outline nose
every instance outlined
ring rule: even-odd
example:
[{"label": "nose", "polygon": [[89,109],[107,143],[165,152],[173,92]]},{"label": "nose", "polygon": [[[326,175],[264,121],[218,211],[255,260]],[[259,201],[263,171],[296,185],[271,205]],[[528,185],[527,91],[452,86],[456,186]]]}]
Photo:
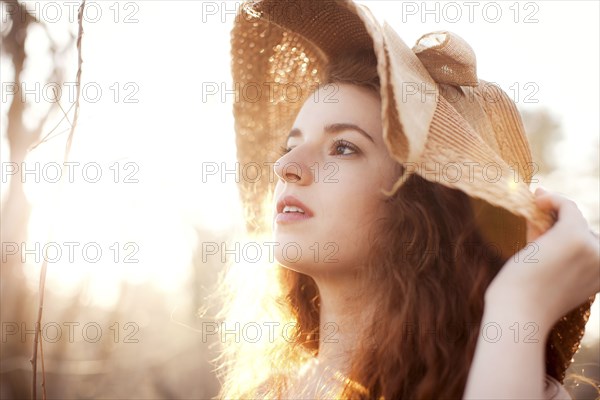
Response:
[{"label": "nose", "polygon": [[275,163],[274,168],[275,173],[281,181],[288,183],[294,183],[300,185],[307,185],[313,180],[313,169],[316,163],[310,161],[309,158],[308,146],[301,145],[284,155]]}]

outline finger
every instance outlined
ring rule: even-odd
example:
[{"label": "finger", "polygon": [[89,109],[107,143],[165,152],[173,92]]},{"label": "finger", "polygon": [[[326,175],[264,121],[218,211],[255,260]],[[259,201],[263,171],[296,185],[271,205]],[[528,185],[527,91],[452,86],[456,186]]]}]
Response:
[{"label": "finger", "polygon": [[583,216],[583,215],[575,202],[568,198],[559,194],[551,192],[546,192],[546,193],[536,196],[535,201],[537,206],[541,209],[554,214],[558,223],[564,224],[566,223],[579,226],[587,227],[587,222]]},{"label": "finger", "polygon": [[[553,220],[551,224],[545,228],[541,228],[538,224],[534,223],[527,219],[526,220],[526,238],[527,244],[536,240],[548,230],[553,226],[556,221],[555,215],[551,215],[555,212],[552,210],[542,209],[536,204],[536,208],[540,209],[546,213],[550,214]],[[537,187],[534,192],[534,201],[535,203],[535,198],[544,194],[548,192],[542,187]]]},{"label": "finger", "polygon": [[543,231],[542,231],[536,227],[528,220],[526,220],[526,239],[527,243],[533,242],[534,241],[538,239],[543,233]]}]

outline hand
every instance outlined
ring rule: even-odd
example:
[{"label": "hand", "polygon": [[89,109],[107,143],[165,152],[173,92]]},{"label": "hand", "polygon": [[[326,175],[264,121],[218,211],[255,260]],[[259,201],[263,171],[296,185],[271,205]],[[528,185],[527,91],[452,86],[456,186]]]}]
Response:
[{"label": "hand", "polygon": [[[491,303],[498,307],[511,307],[522,315],[534,317],[541,324],[541,328],[546,334],[558,319],[600,291],[600,241],[590,230],[586,221],[575,203],[564,196],[539,189],[535,192],[535,203],[543,210],[553,213],[556,217],[556,223],[545,232],[540,232],[527,222],[527,238],[528,244],[517,257],[513,257],[506,263],[490,285],[486,293],[486,306]],[[524,255],[531,254],[532,246],[537,250],[528,260]]]}]

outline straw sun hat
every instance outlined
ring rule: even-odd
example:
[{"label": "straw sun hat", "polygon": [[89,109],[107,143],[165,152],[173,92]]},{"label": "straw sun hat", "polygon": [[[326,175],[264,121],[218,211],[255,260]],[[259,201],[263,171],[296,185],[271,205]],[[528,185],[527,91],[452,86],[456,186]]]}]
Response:
[{"label": "straw sun hat", "polygon": [[[399,179],[394,188],[398,190],[409,174],[415,173],[428,180],[469,194],[481,231],[488,241],[495,244],[505,260],[526,245],[526,219],[541,228],[549,227],[553,219],[535,206],[529,187],[534,168],[523,125],[515,105],[501,89],[477,78],[474,51],[463,39],[449,32],[435,32],[422,36],[411,50],[387,23],[381,26],[367,8],[347,0],[262,0],[242,3],[232,31],[232,71],[236,98],[234,109],[238,159],[242,168],[253,166],[252,178],[242,179],[240,185],[242,200],[249,211],[248,228],[251,233],[267,232],[269,228],[268,213],[264,210],[276,181],[272,172],[273,164],[301,106],[314,89],[326,79],[327,65],[340,57],[355,54],[375,54],[381,86],[383,136],[390,155],[405,166],[405,175]],[[562,318],[551,331],[546,350],[546,372],[561,382],[583,335],[591,304],[591,300]]]}]

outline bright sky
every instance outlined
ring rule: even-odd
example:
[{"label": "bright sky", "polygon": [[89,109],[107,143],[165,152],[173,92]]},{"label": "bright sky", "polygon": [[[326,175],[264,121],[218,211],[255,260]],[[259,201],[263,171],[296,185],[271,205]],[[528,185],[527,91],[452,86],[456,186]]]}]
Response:
[{"label": "bright sky", "polygon": [[[83,83],[88,99],[94,99],[97,87],[103,92],[97,102],[83,100],[71,161],[100,163],[106,180],[95,186],[80,179],[69,191],[71,200],[63,203],[63,220],[56,232],[57,238],[88,238],[108,246],[116,240],[122,245],[132,240],[139,244],[140,268],[91,265],[85,268],[63,265],[61,274],[56,267],[48,276],[50,289],[74,288],[85,273],[95,277],[97,302],[110,306],[116,299],[110,295],[119,276],[134,282],[150,281],[166,290],[174,290],[187,279],[185,272],[193,251],[195,225],[224,232],[241,223],[234,176],[202,175],[202,168],[233,168],[235,159],[231,95],[209,97],[203,101],[203,89],[207,84],[230,90],[229,34],[239,2],[159,1],[89,3],[83,46]],[[496,82],[524,108],[547,107],[560,118],[567,138],[560,146],[561,170],[585,171],[598,162],[599,129],[599,3],[595,1],[487,2],[439,2],[359,1],[369,6],[375,15],[391,24],[410,47],[424,33],[448,29],[461,35],[476,51],[479,78]],[[42,30],[33,30],[26,45],[32,57],[24,76],[28,83],[44,82],[47,76],[46,41]],[[27,193],[38,209],[32,220],[32,238],[44,241],[48,218],[43,208],[52,185],[28,184]],[[69,21],[68,8],[62,7],[59,20],[47,24],[59,42],[65,40],[67,31],[76,32],[76,21]],[[28,160],[60,160],[62,139],[37,149]],[[593,206],[599,205],[597,179],[579,196]],[[122,174],[117,185],[109,179],[118,160],[120,173],[129,174],[140,183],[124,184]],[[43,4],[68,2],[29,2],[42,16],[53,20],[56,11]],[[6,127],[7,102],[2,103],[2,160],[7,160]],[[43,99],[27,115],[32,121],[44,114],[49,102]],[[8,62],[1,59],[2,82],[13,80]],[[67,81],[75,81],[76,53],[70,53],[66,59],[72,66]],[[597,338],[599,320],[589,322],[588,328]],[[540,103],[528,104],[522,102],[527,94]],[[423,3],[434,13],[425,14]],[[32,278],[38,271],[30,268]],[[134,163],[129,170],[123,164]]]}]

